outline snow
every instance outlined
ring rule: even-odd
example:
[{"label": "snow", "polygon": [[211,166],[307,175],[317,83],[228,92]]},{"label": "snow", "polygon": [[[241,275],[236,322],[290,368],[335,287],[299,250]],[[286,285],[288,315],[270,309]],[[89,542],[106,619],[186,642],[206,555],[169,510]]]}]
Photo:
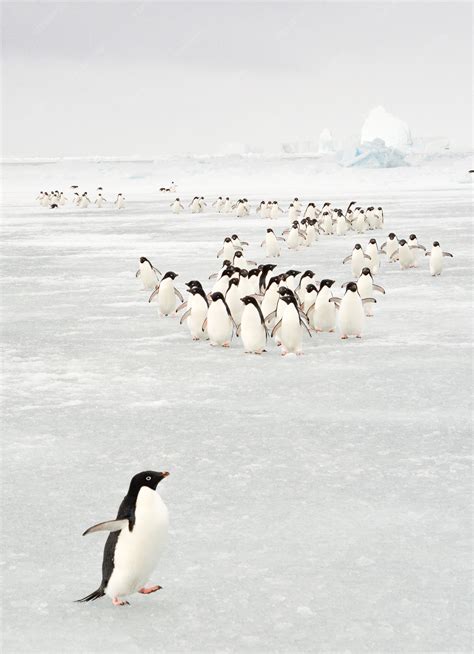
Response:
[{"label": "snow", "polygon": [[387,111],[381,106],[377,106],[371,110],[362,127],[361,134],[361,144],[372,141],[375,139],[382,139],[386,146],[401,149],[405,149],[412,144],[412,137],[408,125],[397,117]]},{"label": "snow", "polygon": [[[459,182],[472,165],[466,157],[442,158],[405,168],[373,170],[346,169],[305,158],[201,158],[142,162],[63,162],[5,165],[2,252],[4,372],[3,624],[5,652],[369,652],[471,652],[470,600],[471,530],[471,283],[472,279],[471,186]],[[403,237],[415,232],[426,247],[436,238],[453,255],[440,278],[430,278],[425,259],[419,269],[406,271],[385,263],[376,280],[385,287],[363,339],[343,342],[331,333],[304,339],[305,356],[282,359],[273,344],[263,357],[245,355],[237,339],[228,351],[192,341],[176,319],[160,319],[135,277],[139,255],[146,255],[161,270],[176,270],[181,291],[187,279],[204,279],[218,267],[216,253],[225,235],[235,232],[250,242],[248,256],[263,261],[259,245],[267,225],[253,214],[245,219],[212,214],[173,216],[169,210],[170,196],[155,190],[173,179],[184,201],[201,192],[210,200],[224,193],[248,197],[253,207],[263,198],[276,198],[284,208],[292,197],[347,206],[349,200],[384,205],[385,232],[322,238],[310,249],[293,253],[284,249],[280,264],[345,281],[351,275],[341,261],[356,243],[375,235],[380,243],[390,230]],[[132,474],[149,467],[172,472],[159,488],[172,518],[170,544],[152,580],[164,588],[153,596],[131,596],[131,607],[115,608],[107,599],[85,605],[72,602],[98,587],[104,535],[80,536],[88,526],[114,516]],[[75,183],[92,193],[100,185],[108,199],[123,191],[127,208],[44,210],[33,201],[41,188],[65,189]],[[288,224],[286,215],[271,225],[280,231]]]}]

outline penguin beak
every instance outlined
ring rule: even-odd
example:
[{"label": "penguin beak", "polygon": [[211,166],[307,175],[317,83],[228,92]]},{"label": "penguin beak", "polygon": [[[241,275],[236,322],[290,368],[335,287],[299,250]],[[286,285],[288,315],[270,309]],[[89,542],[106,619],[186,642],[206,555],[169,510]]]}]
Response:
[{"label": "penguin beak", "polygon": [[171,474],[167,471],[163,472],[161,474],[163,478],[167,477]]}]

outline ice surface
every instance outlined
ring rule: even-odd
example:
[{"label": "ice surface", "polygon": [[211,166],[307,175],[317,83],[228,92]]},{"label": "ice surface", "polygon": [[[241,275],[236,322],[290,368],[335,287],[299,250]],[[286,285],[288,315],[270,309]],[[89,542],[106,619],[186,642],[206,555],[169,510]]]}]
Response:
[{"label": "ice surface", "polygon": [[319,137],[319,145],[318,154],[328,154],[334,151],[334,146],[332,134],[328,128],[324,128]]},{"label": "ice surface", "polygon": [[381,106],[377,106],[371,110],[362,127],[361,134],[361,143],[370,142],[377,138],[381,139],[385,142],[386,146],[401,149],[405,149],[412,144],[412,138],[410,130],[407,124],[392,114],[387,111]]},{"label": "ice surface", "polygon": [[[458,182],[472,165],[464,158],[442,159],[408,168],[370,171],[340,168],[305,158],[193,158],[145,162],[60,163],[5,166],[2,275],[4,360],[3,630],[5,652],[467,652],[472,650],[470,622],[471,500],[471,187]],[[389,230],[406,237],[413,231],[427,247],[435,238],[453,255],[440,278],[430,278],[425,260],[418,270],[403,271],[385,263],[376,280],[386,288],[362,341],[341,341],[331,333],[305,340],[305,356],[282,359],[273,346],[264,357],[245,356],[237,340],[228,351],[193,342],[176,319],[160,319],[134,276],[139,255],[147,256],[162,270],[176,270],[180,289],[189,278],[205,279],[217,266],[216,253],[224,236],[235,231],[249,242],[248,255],[263,260],[259,247],[266,225],[260,218],[169,213],[170,197],[155,190],[175,179],[179,196],[186,200],[197,194],[247,196],[252,202],[275,197],[283,208],[296,193],[303,200],[383,204],[387,229],[375,235],[380,242]],[[165,588],[154,596],[132,596],[130,608],[115,608],[107,599],[85,605],[72,602],[98,587],[104,536],[80,537],[90,524],[113,517],[133,473],[145,468],[168,469],[172,475],[159,487],[171,513],[171,543],[152,581]],[[357,240],[365,243],[371,234],[325,237],[305,252],[283,252],[282,267],[311,268],[342,283],[350,276],[342,261]],[[41,209],[32,200],[42,188],[63,189],[75,183],[92,193],[100,184],[107,199],[124,192],[126,210]],[[284,230],[287,215],[271,226]]]}]

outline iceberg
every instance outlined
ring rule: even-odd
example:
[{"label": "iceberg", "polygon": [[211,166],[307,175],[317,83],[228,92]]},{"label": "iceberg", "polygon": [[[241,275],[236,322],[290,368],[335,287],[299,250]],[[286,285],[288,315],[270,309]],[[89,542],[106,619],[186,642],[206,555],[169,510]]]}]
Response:
[{"label": "iceberg", "polygon": [[319,143],[318,154],[329,154],[334,152],[334,146],[332,134],[328,128],[324,128],[319,137]]},{"label": "iceberg", "polygon": [[343,155],[341,163],[344,167],[379,168],[390,168],[402,166],[407,166],[408,164],[405,160],[405,153],[393,147],[388,147],[382,139],[377,138],[372,141],[364,143],[352,150],[346,151]]},{"label": "iceberg", "polygon": [[372,142],[376,139],[382,139],[387,147],[396,148],[400,150],[407,150],[413,143],[412,135],[407,124],[395,116],[386,111],[384,107],[378,106],[371,110],[362,127],[361,134],[361,144]]}]

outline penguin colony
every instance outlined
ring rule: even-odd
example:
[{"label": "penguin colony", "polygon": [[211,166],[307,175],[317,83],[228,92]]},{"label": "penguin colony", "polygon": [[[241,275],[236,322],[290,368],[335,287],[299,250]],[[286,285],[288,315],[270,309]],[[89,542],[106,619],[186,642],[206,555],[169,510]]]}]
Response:
[{"label": "penguin colony", "polygon": [[[123,209],[125,206],[125,198],[122,193],[118,193],[116,198],[113,203],[109,203],[104,196],[102,187],[97,187],[96,197],[93,203],[88,195],[88,191],[80,192],[77,185],[70,186],[72,192],[71,205],[81,208],[87,208],[91,205],[98,208],[102,208],[109,204],[118,209]],[[62,191],[55,190],[50,192],[45,191],[41,191],[36,198],[40,206],[55,209],[67,204],[68,199]]]},{"label": "penguin colony", "polygon": [[[373,236],[366,244],[356,243],[351,253],[341,261],[350,268],[352,279],[340,285],[344,290],[340,297],[333,292],[335,280],[327,278],[317,280],[314,271],[290,269],[278,272],[276,263],[258,263],[247,258],[244,250],[249,244],[234,233],[226,237],[216,256],[222,261],[219,270],[208,277],[213,286],[206,290],[199,279],[186,282],[186,301],[175,284],[178,274],[172,271],[163,273],[144,256],[140,257],[136,274],[145,290],[151,291],[149,302],[157,302],[160,316],[180,315],[180,324],[185,325],[194,341],[209,341],[212,346],[229,347],[233,336],[240,337],[245,353],[263,354],[272,339],[283,355],[303,353],[303,336],[323,332],[334,333],[337,325],[341,338],[362,337],[365,319],[374,315],[375,292],[385,295],[385,289],[374,281],[383,260],[404,270],[418,267],[422,253],[429,258],[429,269],[432,276],[441,275],[444,258],[454,256],[443,251],[438,241],[434,241],[430,252],[418,242],[415,234],[399,239],[392,231],[381,246]],[[145,471],[135,475],[114,519],[99,523],[86,530],[83,535],[104,531],[108,532],[103,554],[101,582],[96,590],[77,601],[86,603],[108,595],[115,607],[129,605],[127,597],[135,593],[149,595],[161,589],[160,585],[147,586],[167,540],[168,532],[168,509],[155,489],[169,472]],[[358,207],[352,201],[345,211],[331,208],[329,202],[319,208],[311,201],[304,210],[296,197],[287,209],[290,225],[278,236],[269,226],[260,245],[267,258],[278,258],[284,244],[291,252],[314,246],[320,235],[342,235],[350,231],[358,233],[384,228],[383,207]],[[238,216],[248,215],[250,208],[245,198],[233,203],[227,198],[219,197],[213,205],[234,212]],[[275,200],[260,203],[256,210],[259,215],[271,220],[283,212]],[[195,196],[189,205],[192,212],[201,213],[206,205],[203,197]]]},{"label": "penguin colony", "polygon": [[[415,234],[400,240],[391,232],[380,247],[375,238],[370,238],[364,248],[359,242],[341,263],[350,265],[352,279],[342,284],[344,291],[341,297],[333,293],[335,280],[326,278],[316,280],[314,271],[284,270],[276,272],[277,264],[259,264],[245,256],[246,243],[236,233],[226,237],[216,256],[223,261],[220,269],[208,277],[214,284],[206,290],[201,280],[191,280],[185,283],[187,295],[186,301],[174,284],[178,274],[171,270],[163,274],[145,257],[141,257],[136,275],[141,279],[144,289],[152,291],[148,302],[157,302],[159,316],[180,315],[180,325],[186,324],[193,341],[208,340],[212,346],[229,347],[234,336],[240,337],[245,353],[263,354],[273,339],[283,356],[303,353],[303,336],[323,332],[335,333],[337,326],[341,339],[352,337],[361,338],[365,327],[365,318],[374,316],[375,292],[385,294],[385,289],[374,281],[384,256],[390,265],[396,263],[404,270],[418,267],[420,252],[429,257],[429,268],[433,276],[441,274],[444,257],[453,255],[443,251],[436,240],[430,253],[418,242]],[[351,230],[359,234],[384,227],[383,207],[359,207],[352,201],[345,211],[335,208],[328,201],[319,208],[312,201],[304,209],[296,197],[287,209],[291,225],[278,236],[269,226],[261,245],[267,258],[279,258],[283,243],[290,251],[313,246],[321,235],[344,235]],[[213,204],[216,210],[233,211],[237,215],[247,215],[251,208],[245,198],[232,203],[229,198],[220,197]],[[257,212],[270,220],[283,211],[275,200],[258,204]],[[206,204],[203,197],[195,196],[189,205],[192,213],[202,212]]]}]

